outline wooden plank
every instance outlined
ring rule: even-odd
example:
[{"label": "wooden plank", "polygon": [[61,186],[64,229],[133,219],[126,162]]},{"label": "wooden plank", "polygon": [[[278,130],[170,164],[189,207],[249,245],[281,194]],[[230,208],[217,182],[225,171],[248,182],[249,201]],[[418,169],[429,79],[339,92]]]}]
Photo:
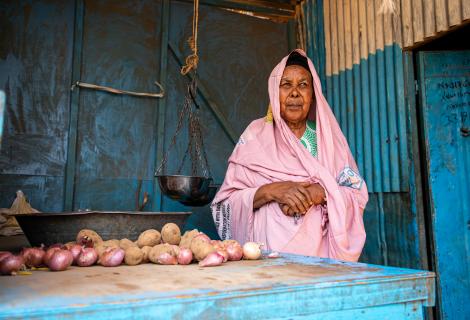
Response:
[{"label": "wooden plank", "polygon": [[446,31],[447,30],[449,26],[448,18],[447,5],[447,1],[449,0],[434,0],[435,2],[436,25],[436,30],[438,33],[442,31]]},{"label": "wooden plank", "polygon": [[345,53],[344,51],[345,59],[345,69],[352,69],[353,62],[353,58],[352,39],[353,38],[351,20],[352,20],[351,15],[351,0],[344,0],[343,9],[344,21],[344,25]]},{"label": "wooden plank", "polygon": [[[70,92],[70,110],[69,131],[66,169],[65,170],[64,206],[64,211],[72,211],[73,207],[77,153],[78,124],[79,104],[79,95],[80,91],[77,89]],[[75,6],[74,44],[72,70],[72,79],[73,83],[81,79],[82,50],[83,44],[84,5],[84,0],[76,0]]]},{"label": "wooden plank", "polygon": [[[256,0],[258,1],[241,0],[237,1],[223,0],[200,0],[200,4],[222,8],[238,10],[247,11],[262,14],[281,16],[292,18],[295,16],[295,5],[290,4],[286,3],[280,3],[269,1],[264,1]],[[178,0],[180,1],[189,2],[193,3],[193,0]]]},{"label": "wooden plank", "polygon": [[433,36],[436,32],[436,21],[435,12],[434,1],[428,1],[424,7],[423,9],[424,21],[424,36],[425,38]]},{"label": "wooden plank", "polygon": [[331,0],[330,5],[331,3],[331,17],[330,21],[331,33],[331,41],[332,47],[331,45],[332,69],[332,75],[336,74],[337,75],[339,71],[339,60],[338,37],[338,27],[337,29],[338,23],[337,4],[336,0]]},{"label": "wooden plank", "polygon": [[462,0],[462,20],[466,20],[470,19],[470,1]]},{"label": "wooden plank", "polygon": [[[332,51],[331,28],[331,15],[330,0],[326,0],[322,3],[324,4],[323,11],[324,22],[325,46],[326,59],[325,64],[326,76],[329,77],[332,75]],[[328,89],[327,87],[327,91],[328,93]]]},{"label": "wooden plank", "polygon": [[383,14],[376,16],[376,19],[382,19],[383,21],[384,35],[384,48],[393,44],[394,31],[392,21],[392,15],[390,14]]},{"label": "wooden plank", "polygon": [[[160,43],[160,68],[159,83],[169,91],[166,85],[167,83],[168,50],[169,33],[170,23],[169,24],[170,8],[169,0],[163,0],[161,5],[162,15],[162,19],[160,25],[161,34]],[[158,100],[158,111],[156,128],[156,143],[155,150],[156,148],[155,164],[154,168],[157,169],[163,159],[164,153],[165,125],[166,105],[167,101],[166,96]],[[162,199],[163,195],[159,191],[157,194],[156,190],[160,190],[157,179],[154,179],[154,191],[153,195],[154,201],[152,201],[152,207],[153,211],[162,211]]]},{"label": "wooden plank", "polygon": [[[359,59],[367,59],[367,58],[369,51],[369,47],[367,35],[369,31],[368,29],[367,20],[367,9],[366,0],[357,1],[359,2],[359,30],[357,30],[359,33],[359,42],[360,44]],[[358,3],[355,0],[354,2]]]},{"label": "wooden plank", "polygon": [[[379,15],[375,12],[374,13],[372,17],[373,17],[375,25],[375,51],[380,50],[384,51],[384,23],[383,16]],[[382,1],[379,0],[375,0],[375,10],[379,9]]]},{"label": "wooden plank", "polygon": [[0,292],[0,318],[86,318],[90,319],[165,318],[201,319],[201,315],[208,319],[288,319],[312,318],[317,319],[346,319],[352,314],[358,315],[358,319],[364,318],[364,314],[371,315],[370,319],[381,319],[375,311],[378,307],[382,316],[386,314],[395,319],[422,319],[423,306],[432,306],[434,302],[434,272],[343,262],[333,260],[282,254],[282,258],[251,261],[230,261],[219,267],[201,268],[197,264],[168,266],[151,264],[110,268],[95,266],[87,268],[72,267],[64,272],[54,272],[36,271],[28,277],[0,277],[0,286],[5,289]]},{"label": "wooden plank", "polygon": [[403,38],[402,34],[401,17],[400,13],[401,11],[401,2],[398,0],[396,4],[397,8],[397,14],[396,14],[392,16],[393,32],[393,43],[398,44],[401,48],[403,45]]},{"label": "wooden plank", "polygon": [[[366,28],[360,27],[359,22],[359,18],[360,14],[359,8],[358,1],[351,1],[351,20],[352,30],[351,28],[352,36],[352,64],[359,64],[361,59],[360,50],[360,37],[362,41],[362,37],[366,38],[366,32],[367,34]],[[365,9],[362,14],[366,14]],[[365,5],[362,7],[365,8]]]},{"label": "wooden plank", "polygon": [[338,63],[338,73],[345,71],[346,64],[345,41],[346,36],[345,33],[345,28],[344,13],[343,9],[345,0],[337,0],[337,23],[336,25],[338,37],[337,39],[338,43],[338,54],[339,58]]},{"label": "wooden plank", "polygon": [[421,42],[424,38],[423,16],[423,10],[422,6],[423,6],[422,0],[413,0],[415,1],[411,1],[412,12],[413,32],[413,43]]},{"label": "wooden plank", "polygon": [[[462,22],[462,11],[461,0],[447,0],[448,7],[448,11],[449,25],[450,27],[458,25]],[[468,3],[468,0],[464,0],[464,2],[467,1]]]},{"label": "wooden plank", "polygon": [[[367,5],[367,41],[369,49],[369,54],[374,54],[376,50],[375,41],[375,15],[377,14],[375,10],[375,5],[374,1],[366,1]],[[367,56],[366,56],[362,58],[367,58]]]},{"label": "wooden plank", "polygon": [[[216,102],[211,99],[207,89],[203,82],[199,78],[198,85],[198,91],[206,103],[221,125],[223,130],[227,135],[234,145],[238,140],[238,136],[232,126],[229,121],[222,112],[220,107],[218,106]],[[175,47],[177,46],[173,46],[169,41],[169,48],[171,52],[177,61],[180,68],[183,64],[183,60],[182,57]],[[188,73],[187,76],[190,79],[192,79],[192,75]]]},{"label": "wooden plank", "polygon": [[412,8],[412,0],[401,0],[401,15],[402,31],[403,39],[402,46],[405,48],[413,45],[414,41],[413,33]]}]

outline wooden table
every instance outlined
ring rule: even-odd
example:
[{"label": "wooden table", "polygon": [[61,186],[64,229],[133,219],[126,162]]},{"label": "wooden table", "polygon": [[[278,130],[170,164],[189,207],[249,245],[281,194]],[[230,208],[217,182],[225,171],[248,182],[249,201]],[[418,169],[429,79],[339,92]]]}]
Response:
[{"label": "wooden table", "polygon": [[433,306],[435,298],[434,273],[430,272],[356,263],[348,263],[331,260],[283,254],[281,258],[252,261],[227,262],[223,266],[202,268],[195,264],[187,266],[166,266],[150,264],[109,268],[98,266],[83,268],[74,267],[64,272],[35,271],[30,276],[0,276],[0,318],[55,319],[59,318],[76,319],[131,319],[135,318],[184,319],[258,319],[279,318],[302,319],[423,319],[423,306]]}]

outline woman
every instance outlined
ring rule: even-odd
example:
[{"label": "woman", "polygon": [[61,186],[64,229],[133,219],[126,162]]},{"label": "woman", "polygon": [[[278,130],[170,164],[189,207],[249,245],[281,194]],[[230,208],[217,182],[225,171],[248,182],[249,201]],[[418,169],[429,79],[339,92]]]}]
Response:
[{"label": "woman", "polygon": [[225,180],[214,200],[211,207],[217,229],[222,239],[233,238],[242,243],[252,241],[264,243],[265,249],[304,255],[326,257],[350,261],[358,261],[366,238],[362,216],[368,197],[367,188],[360,175],[345,138],[322,93],[319,79],[311,62],[302,50],[297,49],[279,63],[272,72],[269,79],[270,112],[267,117],[253,121],[242,135],[230,158]]}]

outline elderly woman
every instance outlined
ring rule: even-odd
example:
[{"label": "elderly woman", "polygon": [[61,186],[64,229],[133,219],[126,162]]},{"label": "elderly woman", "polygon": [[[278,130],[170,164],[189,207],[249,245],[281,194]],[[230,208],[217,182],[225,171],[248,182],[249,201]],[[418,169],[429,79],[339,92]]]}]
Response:
[{"label": "elderly woman", "polygon": [[363,211],[368,199],[367,188],[360,175],[345,138],[321,90],[320,82],[312,63],[302,50],[297,49],[279,63],[271,73],[269,80],[270,111],[266,117],[252,122],[243,133],[230,158],[225,180],[211,206],[214,219],[218,232],[222,239],[233,238],[242,243],[253,241],[264,243],[266,249],[298,254],[331,258],[350,261],[358,261],[366,238],[363,222]]}]

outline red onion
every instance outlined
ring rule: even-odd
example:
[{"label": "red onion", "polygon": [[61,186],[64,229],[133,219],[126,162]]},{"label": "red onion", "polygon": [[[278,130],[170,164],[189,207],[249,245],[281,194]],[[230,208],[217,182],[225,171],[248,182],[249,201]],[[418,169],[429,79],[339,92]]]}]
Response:
[{"label": "red onion", "polygon": [[61,250],[59,247],[52,247],[47,250],[43,258],[43,263],[46,265],[50,264],[49,263],[49,261],[52,256],[56,251]]},{"label": "red onion", "polygon": [[261,250],[260,248],[261,244],[253,242],[248,242],[244,244],[243,249],[243,255],[244,259],[251,260],[256,260],[260,258],[261,256]]},{"label": "red onion", "polygon": [[226,250],[228,254],[228,260],[231,261],[237,261],[242,259],[243,255],[243,250],[241,246],[237,243],[232,243],[226,246]]},{"label": "red onion", "polygon": [[80,253],[78,257],[77,256],[76,264],[81,267],[86,267],[95,264],[98,258],[98,254],[94,248],[84,248]]},{"label": "red onion", "polygon": [[193,259],[193,255],[191,250],[186,248],[180,248],[179,255],[178,253],[177,260],[178,264],[185,265],[187,265],[191,263]]},{"label": "red onion", "polygon": [[77,264],[77,260],[79,256],[82,252],[83,247],[77,244],[75,244],[70,246],[66,249],[72,253],[73,259],[73,264]]},{"label": "red onion", "polygon": [[30,268],[33,267],[37,267],[41,266],[43,262],[43,258],[45,254],[45,251],[41,248],[24,248],[21,254],[23,256],[25,265]]},{"label": "red onion", "polygon": [[174,265],[178,264],[178,262],[176,256],[173,255],[168,253],[164,253],[160,255],[157,260],[159,264],[166,265]]},{"label": "red onion", "polygon": [[199,266],[203,267],[218,266],[222,264],[224,259],[224,257],[218,253],[217,252],[213,252],[209,254],[203,260],[199,262]]},{"label": "red onion", "polygon": [[226,262],[227,261],[229,256],[227,251],[224,249],[216,249],[216,252],[224,258],[223,262]]},{"label": "red onion", "polygon": [[0,261],[1,261],[5,258],[9,256],[14,255],[10,252],[6,251],[0,251]]},{"label": "red onion", "polygon": [[48,248],[48,249],[53,248],[66,249],[64,245],[61,243],[57,243],[50,245]]},{"label": "red onion", "polygon": [[125,252],[123,249],[119,248],[109,248],[105,250],[105,251],[100,257],[100,264],[106,267],[113,267],[118,266],[122,263],[125,256]]},{"label": "red onion", "polygon": [[211,243],[211,239],[205,234],[201,232],[193,238],[193,240],[195,239],[199,239],[205,241],[203,242]]},{"label": "red onion", "polygon": [[0,262],[0,274],[5,275],[10,275],[14,274],[21,269],[24,265],[24,260],[22,256],[16,256],[12,254],[11,255],[5,256],[4,257]]},{"label": "red onion", "polygon": [[67,269],[72,264],[73,260],[73,256],[71,252],[67,250],[65,250],[60,249],[58,250],[54,251],[48,262],[48,266],[50,270],[55,271],[63,271]]}]

